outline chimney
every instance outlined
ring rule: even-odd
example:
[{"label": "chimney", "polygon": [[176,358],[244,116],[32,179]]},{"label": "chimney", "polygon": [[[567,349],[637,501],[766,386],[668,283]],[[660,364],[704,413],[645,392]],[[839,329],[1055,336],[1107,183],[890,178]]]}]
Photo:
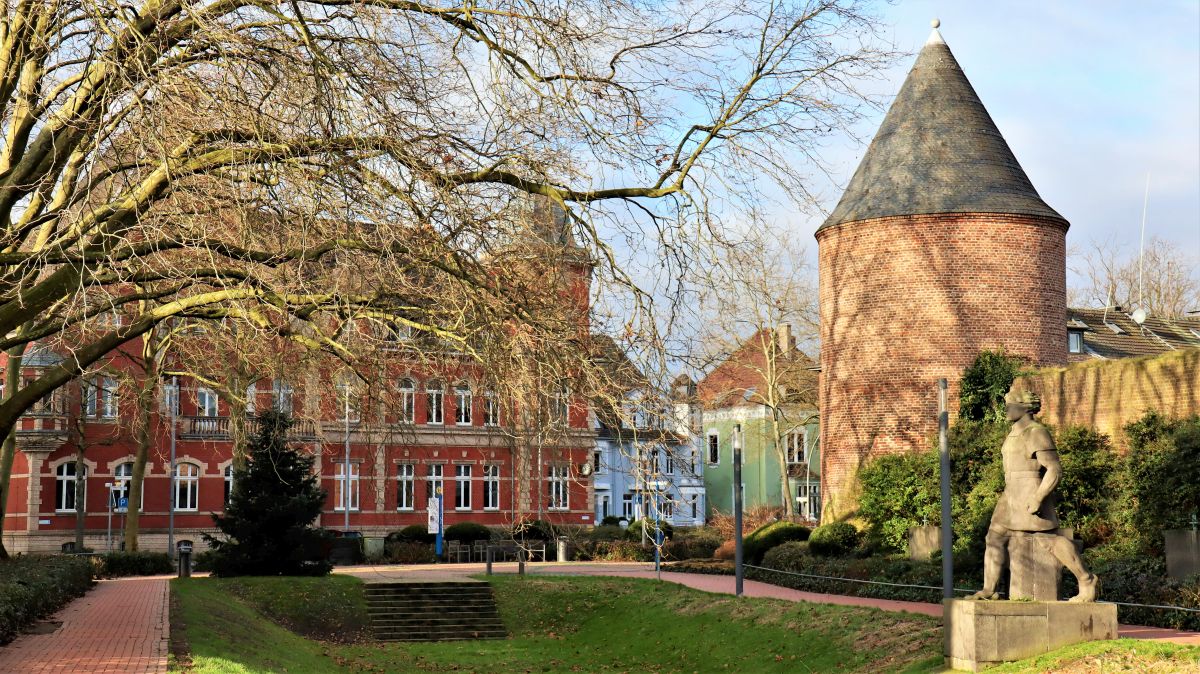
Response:
[{"label": "chimney", "polygon": [[777,329],[778,347],[783,354],[789,354],[794,348],[794,341],[791,330],[791,324],[782,324]]}]

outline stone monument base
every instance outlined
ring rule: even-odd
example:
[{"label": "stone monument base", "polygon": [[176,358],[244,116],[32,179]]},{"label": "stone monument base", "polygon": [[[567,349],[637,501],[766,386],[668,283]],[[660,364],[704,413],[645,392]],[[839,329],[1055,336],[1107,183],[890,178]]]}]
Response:
[{"label": "stone monument base", "polygon": [[1110,603],[1077,603],[1054,601],[978,601],[959,599],[944,600],[944,620],[946,665],[953,669],[977,672],[990,665],[1036,656],[1074,643],[1117,638],[1117,606]]}]

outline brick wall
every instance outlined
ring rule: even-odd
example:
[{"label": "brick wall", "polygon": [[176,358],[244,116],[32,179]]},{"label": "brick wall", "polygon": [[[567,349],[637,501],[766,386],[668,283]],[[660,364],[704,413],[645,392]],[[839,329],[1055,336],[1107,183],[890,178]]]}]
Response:
[{"label": "brick wall", "polygon": [[1017,379],[1013,389],[1035,391],[1043,398],[1040,420],[1057,426],[1084,425],[1109,435],[1117,447],[1125,448],[1127,439],[1121,430],[1124,425],[1139,418],[1148,410],[1155,410],[1167,416],[1186,417],[1200,414],[1200,348],[1169,352],[1161,355],[1117,360],[1093,360],[1056,368],[1048,368]]},{"label": "brick wall", "polygon": [[989,214],[943,214],[884,218],[843,224],[818,231],[820,278],[821,359],[820,398],[825,520],[853,513],[857,469],[868,457],[925,448],[936,429],[937,378],[948,378],[951,415],[956,414],[958,377],[981,350],[1001,347],[1041,365],[1066,364],[1065,225],[1060,221],[1024,216]]}]

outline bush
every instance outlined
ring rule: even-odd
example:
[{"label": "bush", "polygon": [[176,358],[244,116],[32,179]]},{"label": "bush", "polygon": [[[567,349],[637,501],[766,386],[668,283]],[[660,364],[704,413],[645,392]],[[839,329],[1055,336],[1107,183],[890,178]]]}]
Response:
[{"label": "bush", "polygon": [[392,532],[387,535],[384,543],[409,542],[415,542],[431,544],[436,541],[436,535],[428,533],[428,525],[420,524],[409,525],[398,531]]},{"label": "bush", "polygon": [[212,551],[205,551],[193,554],[193,570],[200,572],[211,572],[212,570],[214,556]]},{"label": "bush", "polygon": [[556,527],[550,522],[543,520],[525,520],[514,525],[512,532],[512,536],[513,540],[540,540],[547,541],[554,540],[557,534]]},{"label": "bush", "polygon": [[615,526],[619,527],[621,518],[617,516],[613,515],[608,515],[603,518],[600,523],[600,526]]},{"label": "bush", "polygon": [[[762,566],[772,570],[747,569],[746,577],[800,590],[845,595],[928,602],[940,602],[942,579],[940,565],[929,562],[914,561],[895,556],[858,559],[819,557],[809,554],[818,530],[814,531],[807,546],[803,543],[791,542],[778,546],[765,555]],[[966,575],[956,579],[956,587],[978,588],[981,581],[977,577]],[[840,578],[888,582],[909,585],[922,585],[928,588],[900,587],[853,582],[853,580],[835,580]]]},{"label": "bush", "polygon": [[385,543],[384,557],[389,563],[402,564],[416,564],[435,563],[437,559],[433,548],[430,543],[399,540]]},{"label": "bush", "polygon": [[443,533],[444,540],[452,540],[467,544],[472,544],[477,541],[491,540],[492,532],[487,526],[478,523],[470,522],[463,522],[454,524],[446,528]]},{"label": "bush", "polygon": [[907,549],[907,533],[909,529],[930,522],[937,523],[940,519],[939,459],[936,453],[922,452],[915,454],[893,454],[880,456],[868,462],[859,472],[859,481],[862,488],[858,512],[880,536],[888,547],[902,552]]},{"label": "bush", "polygon": [[628,540],[635,541],[641,541],[643,536],[643,525],[645,528],[645,532],[647,540],[652,542],[656,531],[656,527],[661,530],[665,539],[671,539],[674,533],[674,528],[669,521],[661,520],[656,521],[647,519],[639,519],[631,522],[625,530],[625,536]]},{"label": "bush", "polygon": [[960,394],[959,417],[966,420],[999,422],[1006,421],[1004,398],[1016,377],[1020,375],[1027,365],[1027,361],[1017,356],[1011,355],[1001,349],[997,351],[984,350],[978,355],[973,363],[965,369],[960,381]]},{"label": "bush", "polygon": [[835,522],[815,528],[809,538],[809,549],[813,555],[825,557],[844,556],[850,553],[858,546],[860,534],[856,527],[848,522]]},{"label": "bush", "polygon": [[664,554],[669,558],[678,560],[689,559],[709,559],[713,557],[716,550],[724,541],[716,530],[708,528],[696,528],[694,529],[682,529],[676,532],[673,538],[664,543]]},{"label": "bush", "polygon": [[614,540],[612,541],[584,541],[579,544],[575,552],[575,558],[579,561],[604,561],[641,562],[654,561],[654,546],[642,546],[637,542],[625,540]]},{"label": "bush", "polygon": [[1125,430],[1132,443],[1127,458],[1127,495],[1123,503],[1128,507],[1127,534],[1135,538],[1143,552],[1161,554],[1163,543],[1162,530],[1185,527],[1193,515],[1200,511],[1200,416],[1182,420],[1169,419],[1150,411],[1141,419],[1127,426]]},{"label": "bush", "polygon": [[175,569],[170,557],[166,553],[142,551],[134,552],[110,552],[102,555],[101,571],[102,575],[110,577],[160,575],[173,573]]},{"label": "bush", "polygon": [[39,556],[16,556],[0,562],[0,644],[8,643],[26,626],[45,616],[50,615],[73,599],[84,594],[92,586],[92,564],[87,558],[72,556]]},{"label": "bush", "polygon": [[586,539],[593,541],[621,540],[625,538],[625,530],[619,526],[609,525],[603,525],[594,528],[586,534]]},{"label": "bush", "polygon": [[743,543],[743,553],[745,563],[757,565],[761,563],[766,552],[782,543],[790,541],[805,541],[809,539],[811,531],[808,527],[790,522],[781,521],[766,524],[745,537]]},{"label": "bush", "polygon": [[[776,506],[759,505],[744,509],[742,521],[743,536],[768,523],[780,520],[783,515],[782,509]],[[719,533],[723,540],[732,540],[734,536],[734,516],[730,513],[722,513],[715,510],[709,521],[709,527],[714,529]]]},{"label": "bush", "polygon": [[736,548],[735,541],[730,540],[724,542],[713,551],[713,558],[724,561],[734,560],[736,555]]}]

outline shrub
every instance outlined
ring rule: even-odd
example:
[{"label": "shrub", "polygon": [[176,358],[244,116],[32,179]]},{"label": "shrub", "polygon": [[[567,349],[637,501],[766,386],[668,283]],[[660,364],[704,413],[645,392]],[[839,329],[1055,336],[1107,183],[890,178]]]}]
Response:
[{"label": "shrub", "polygon": [[641,541],[643,537],[643,525],[645,528],[646,539],[652,542],[656,531],[656,527],[661,530],[665,539],[671,539],[674,533],[674,528],[669,521],[661,520],[657,521],[646,519],[640,519],[630,522],[625,531],[625,535],[628,540],[635,541]]},{"label": "shrub", "polygon": [[385,539],[385,543],[406,542],[433,543],[437,535],[428,533],[427,525],[419,524],[413,524],[405,527],[400,530],[389,533]]},{"label": "shrub", "polygon": [[170,558],[166,553],[142,551],[134,552],[110,552],[102,555],[101,573],[108,577],[139,576],[169,574],[175,570]]},{"label": "shrub", "polygon": [[715,559],[724,561],[733,560],[736,555],[736,550],[735,541],[730,540],[724,542],[714,550],[713,555]]},{"label": "shrub", "polygon": [[744,538],[743,545],[744,562],[756,565],[762,562],[764,554],[771,549],[785,542],[792,541],[807,541],[812,531],[806,526],[784,521],[765,524]]},{"label": "shrub", "polygon": [[555,539],[556,535],[556,528],[552,523],[542,520],[525,520],[514,525],[512,532],[512,538],[515,540],[538,540],[549,541]]},{"label": "shrub", "polygon": [[931,521],[935,523],[940,520],[940,494],[938,456],[930,451],[914,454],[893,454],[880,456],[868,462],[859,472],[859,481],[862,488],[858,512],[882,538],[885,544],[892,549],[903,551],[907,549],[907,533],[909,529]]},{"label": "shrub", "polygon": [[388,562],[399,564],[416,564],[433,563],[437,561],[433,547],[429,543],[400,540],[385,543],[385,557]]},{"label": "shrub", "polygon": [[478,523],[470,522],[464,522],[451,525],[444,530],[443,535],[443,539],[458,541],[462,543],[471,544],[477,541],[485,541],[491,539],[491,530],[486,526]]},{"label": "shrub", "polygon": [[611,525],[602,525],[593,529],[587,534],[586,538],[593,541],[620,540],[625,537],[625,530],[619,526]]},{"label": "shrub", "polygon": [[580,543],[575,552],[576,559],[580,561],[611,561],[634,562],[645,562],[654,560],[654,546],[642,546],[637,542],[625,540],[616,540],[612,541],[585,541]]},{"label": "shrub", "polygon": [[220,576],[257,575],[326,575],[332,568],[325,555],[332,546],[328,534],[311,526],[321,512],[326,496],[313,469],[314,457],[289,445],[286,435],[291,422],[286,414],[268,411],[259,417],[259,433],[249,441],[247,467],[234,472],[234,489],[224,514],[214,514],[212,519],[224,538],[203,535],[214,551],[213,572]]},{"label": "shrub", "polygon": [[608,515],[603,518],[600,523],[601,526],[618,526],[619,528],[621,518],[617,516],[613,515]]},{"label": "shrub", "polygon": [[1150,411],[1141,419],[1127,426],[1125,430],[1131,441],[1127,462],[1127,496],[1125,503],[1129,506],[1128,533],[1135,538],[1144,552],[1159,553],[1163,546],[1162,530],[1185,526],[1189,519],[1200,510],[1200,416],[1182,420],[1169,419]]},{"label": "shrub", "polygon": [[960,381],[960,397],[959,416],[963,419],[978,421],[990,421],[997,422],[1005,420],[1005,409],[1004,398],[1016,377],[1020,375],[1027,364],[1026,360],[1010,354],[1001,349],[997,351],[982,350],[972,364],[965,369]]},{"label": "shrub", "polygon": [[85,557],[57,556],[21,556],[0,561],[0,645],[12,640],[22,628],[57,610],[73,599],[85,593],[92,586],[92,563]]},{"label": "shrub", "polygon": [[860,534],[856,527],[848,522],[834,522],[816,528],[809,537],[809,549],[813,555],[826,557],[847,555],[857,547]]},{"label": "shrub", "polygon": [[[776,506],[759,505],[744,509],[742,521],[743,536],[768,523],[780,520],[783,514],[782,509]],[[722,513],[715,510],[709,521],[709,527],[717,530],[723,540],[732,540],[734,536],[734,518],[732,513]]]},{"label": "shrub", "polygon": [[664,544],[664,554],[671,559],[707,559],[712,558],[716,550],[723,542],[718,532],[709,528],[696,528],[694,529],[683,529],[676,531],[674,537]]},{"label": "shrub", "polygon": [[201,572],[211,572],[212,568],[214,556],[211,551],[206,550],[198,553],[193,554],[193,570]]}]

